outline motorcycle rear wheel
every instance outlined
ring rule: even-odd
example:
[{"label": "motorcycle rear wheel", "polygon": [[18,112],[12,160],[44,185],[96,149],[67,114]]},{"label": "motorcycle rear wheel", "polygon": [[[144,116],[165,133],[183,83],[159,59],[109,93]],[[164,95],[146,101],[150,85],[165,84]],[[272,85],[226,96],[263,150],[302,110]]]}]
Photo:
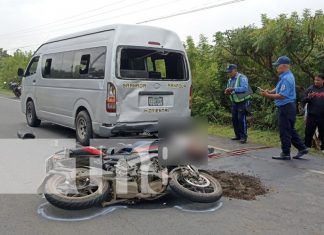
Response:
[{"label": "motorcycle rear wheel", "polygon": [[18,98],[20,98],[21,94],[22,93],[18,90],[14,90],[13,93],[14,91],[14,95]]},{"label": "motorcycle rear wheel", "polygon": [[171,179],[169,184],[171,189],[176,193],[181,196],[189,200],[194,202],[205,203],[210,203],[218,201],[222,196],[222,188],[219,182],[212,176],[204,172],[199,172],[200,178],[200,183],[193,183],[189,181],[191,180],[181,175],[181,169],[175,171],[170,175]]},{"label": "motorcycle rear wheel", "polygon": [[66,179],[65,176],[59,175],[54,175],[48,179],[45,186],[45,192],[44,194],[47,201],[56,207],[63,209],[72,210],[76,210],[87,209],[100,204],[102,202],[108,197],[109,191],[109,186],[108,182],[103,180],[99,177],[92,176],[90,180],[83,179],[83,183],[80,183],[81,178],[79,178],[73,182],[76,186],[75,188],[71,183],[66,183]]}]

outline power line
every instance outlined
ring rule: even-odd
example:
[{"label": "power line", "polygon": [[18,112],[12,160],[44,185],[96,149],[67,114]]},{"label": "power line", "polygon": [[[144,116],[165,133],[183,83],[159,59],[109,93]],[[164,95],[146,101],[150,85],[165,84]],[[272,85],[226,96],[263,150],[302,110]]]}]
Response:
[{"label": "power line", "polygon": [[[123,16],[135,14],[139,12],[142,12],[151,9],[156,8],[161,6],[165,6],[176,2],[174,0],[161,4],[157,5],[142,9],[135,11],[131,11],[115,16],[108,18],[106,18],[89,22],[77,25],[61,28],[46,32],[44,33],[50,33],[64,30],[81,26],[83,26],[95,23],[109,20],[119,18]],[[139,4],[146,1],[147,0],[143,0],[143,1],[137,3]],[[184,1],[182,0],[178,0],[177,2]]]},{"label": "power line", "polygon": [[[114,19],[127,15],[133,14],[151,9],[162,6],[170,5],[168,4],[173,3],[177,3],[184,0],[179,0],[177,1],[171,1],[154,6],[142,9],[136,11],[132,11],[115,16],[114,17],[106,18],[85,23],[67,27],[59,28],[54,30],[48,31],[43,32],[45,33],[50,33],[60,31],[67,29],[91,24],[107,20]],[[128,8],[134,6],[138,5],[147,1],[152,1],[150,0],[143,0],[133,4],[113,9],[113,10],[106,11],[99,14],[93,15],[86,17],[80,15],[76,15],[69,18],[82,17],[81,21],[111,12]],[[56,26],[54,26],[54,28],[59,26],[62,25],[72,23],[78,21],[78,22],[81,20],[70,20]],[[23,34],[34,34],[34,30],[30,31],[23,31]],[[54,22],[42,25],[42,26],[46,26],[57,22],[55,22]],[[31,36],[34,36],[32,35],[26,35],[24,36],[20,36],[20,38]],[[203,4],[204,5],[210,4],[213,1]],[[99,9],[100,8],[92,10],[90,11],[95,11]],[[30,27],[33,28],[40,27],[40,26],[36,26],[34,27]],[[8,35],[3,33],[0,37],[3,35]],[[63,20],[59,20],[58,22],[62,21]],[[113,5],[117,5],[115,4],[110,4]],[[20,32],[22,31],[18,31],[16,32]],[[119,1],[122,2],[124,1]],[[105,5],[108,6],[110,5]]]},{"label": "power line", "polygon": [[110,4],[104,5],[99,8],[94,9],[87,11],[82,12],[78,14],[68,17],[60,19],[55,21],[40,25],[36,26],[34,26],[27,28],[23,28],[23,29],[8,33],[2,34],[0,34],[0,36],[10,35],[27,31],[27,30],[41,28],[45,26],[52,25],[52,24],[56,24],[63,21],[63,22],[67,19],[83,17],[82,15],[87,14],[91,12],[97,11],[107,7],[117,5],[123,2],[128,1],[126,0],[120,0],[115,2],[114,2]]},{"label": "power line", "polygon": [[[90,24],[109,19],[113,19],[118,18],[122,16],[129,15],[144,11],[162,6],[165,6],[175,2],[179,2],[184,0],[180,0],[176,1],[172,0],[165,3],[149,7],[135,11],[133,11],[118,15],[117,16],[108,18],[102,19],[98,21],[89,22],[85,24],[72,26],[67,27],[59,29],[52,31],[45,32],[45,33],[49,33],[59,31],[66,29],[73,28]],[[6,50],[11,51],[16,50],[22,48],[26,48],[36,46],[42,44],[40,43],[36,44],[35,44],[18,47],[10,48]],[[143,0],[141,1],[134,3],[136,4],[129,5],[127,6],[134,6],[150,0]],[[116,10],[115,8],[114,10]]]},{"label": "power line", "polygon": [[[190,10],[180,12],[164,16],[151,19],[135,23],[138,24],[142,24],[146,23],[160,20],[174,17],[184,15],[193,13],[219,7],[227,5],[234,4],[245,1],[248,1],[246,0],[234,0],[226,2],[225,2],[212,5],[204,7],[202,7]],[[8,49],[6,50],[13,50],[22,48],[26,48],[39,45],[40,44],[35,44],[31,45],[24,46]],[[102,19],[102,20],[91,22],[86,24],[82,24],[85,25],[95,23],[100,21],[107,20],[107,19]],[[108,19],[112,19],[117,18],[122,16],[124,15],[120,15],[116,17],[114,17],[108,18]],[[149,8],[154,8],[159,6],[160,5],[151,7]],[[143,8],[142,10],[135,12],[132,13],[136,13],[142,11],[143,11]],[[140,2],[144,2],[146,0],[144,0]],[[131,13],[125,13],[128,14],[133,14]],[[77,26],[72,26],[75,27],[79,27]],[[171,2],[167,2],[167,4],[169,3]],[[147,10],[148,9],[144,9],[145,10]],[[159,4],[162,5],[164,4]]]},{"label": "power line", "polygon": [[[107,20],[111,19],[115,19],[123,16],[137,13],[143,11],[155,8],[157,7],[169,5],[171,3],[177,3],[184,0],[179,0],[177,1],[172,1],[143,9],[135,11],[131,11],[124,14],[121,14],[113,17],[107,18],[85,23],[67,27],[59,28],[54,30],[43,32],[46,33],[50,33],[60,31],[71,28],[87,25]],[[151,0],[143,0],[130,5],[125,6],[113,9],[113,10],[103,12],[99,14],[93,15],[86,17],[79,15],[81,14],[70,17],[69,18],[82,17],[82,19],[78,20],[72,20],[64,22],[65,25],[66,23],[67,24],[82,20],[85,20],[89,18],[97,17],[98,15],[102,15],[107,13],[117,11],[115,10],[120,10],[140,4]],[[26,30],[21,33],[26,34],[30,34],[28,35],[19,36],[19,38],[24,38],[28,37],[33,36],[34,32],[34,30],[30,31],[30,30],[26,31]],[[102,8],[104,7],[109,6],[116,5],[116,1],[115,3],[103,6]],[[101,8],[97,8],[89,11],[86,12],[89,12],[96,11]],[[44,26],[45,26],[56,23],[56,22],[46,24],[40,26]],[[41,27],[39,26],[34,26],[30,28],[36,28]],[[5,38],[0,38],[3,39],[10,38],[12,37],[3,37]],[[207,2],[209,3],[202,4],[205,5],[209,4],[212,2]],[[54,26],[54,28],[59,26],[63,24],[58,24],[60,25]],[[63,21],[63,19],[58,21],[57,22]],[[20,31],[16,31],[20,33],[22,32]],[[123,2],[122,0],[118,3]],[[7,34],[1,34],[4,35],[9,35]]]},{"label": "power line", "polygon": [[188,14],[210,9],[222,6],[233,4],[244,1],[247,1],[245,0],[234,0],[232,1],[227,2],[211,5],[213,6],[209,6],[196,9],[188,11],[181,12],[164,16],[151,19],[136,23],[137,24],[142,24],[155,21],[169,18],[179,16]]}]

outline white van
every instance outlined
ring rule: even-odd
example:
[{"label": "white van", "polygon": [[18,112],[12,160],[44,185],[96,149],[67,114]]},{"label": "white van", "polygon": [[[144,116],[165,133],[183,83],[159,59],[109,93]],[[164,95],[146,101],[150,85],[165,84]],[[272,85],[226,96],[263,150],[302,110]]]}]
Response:
[{"label": "white van", "polygon": [[64,126],[75,129],[77,140],[84,145],[89,145],[89,139],[94,135],[106,137],[121,133],[132,133],[153,132],[156,128],[159,117],[166,116],[189,117],[192,91],[189,65],[183,44],[175,33],[161,28],[135,25],[112,25],[52,39],[40,46],[33,56],[25,72],[20,68],[17,73],[23,77],[21,103],[22,110],[26,115],[28,125],[34,127],[39,126],[42,119]]}]

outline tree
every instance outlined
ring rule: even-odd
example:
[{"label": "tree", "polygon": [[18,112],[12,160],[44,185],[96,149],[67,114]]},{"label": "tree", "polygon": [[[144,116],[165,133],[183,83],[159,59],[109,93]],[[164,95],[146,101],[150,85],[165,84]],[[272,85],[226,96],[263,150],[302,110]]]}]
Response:
[{"label": "tree", "polygon": [[[223,122],[227,120],[226,114],[219,114],[225,110],[229,111],[229,106],[228,97],[223,96],[223,91],[226,85],[228,79],[225,70],[228,63],[234,63],[238,65],[240,71],[248,76],[252,87],[255,90],[257,86],[268,88],[273,88],[278,79],[275,69],[272,64],[280,55],[288,55],[292,60],[292,69],[295,75],[298,93],[302,93],[304,89],[310,85],[315,74],[323,70],[324,52],[324,16],[321,10],[317,11],[312,15],[310,11],[306,9],[300,17],[295,11],[290,16],[283,14],[279,15],[277,18],[271,19],[264,15],[261,16],[262,25],[259,28],[253,25],[222,32],[215,32],[213,39],[213,44],[209,44],[206,38],[202,34],[197,46],[190,37],[187,39],[186,46],[187,51],[192,70],[194,88],[193,113],[195,115],[207,117],[210,121]],[[255,112],[254,117],[255,124],[261,127],[267,128],[271,128],[275,127],[275,117],[274,107],[269,100],[265,100],[259,96],[255,95],[253,100]]]},{"label": "tree", "polygon": [[8,82],[14,80],[14,81],[18,81],[19,79],[17,75],[17,69],[21,67],[24,68],[26,67],[32,55],[32,52],[23,52],[19,50],[18,50],[12,55],[7,55],[0,57],[0,83],[2,86],[4,82]]}]

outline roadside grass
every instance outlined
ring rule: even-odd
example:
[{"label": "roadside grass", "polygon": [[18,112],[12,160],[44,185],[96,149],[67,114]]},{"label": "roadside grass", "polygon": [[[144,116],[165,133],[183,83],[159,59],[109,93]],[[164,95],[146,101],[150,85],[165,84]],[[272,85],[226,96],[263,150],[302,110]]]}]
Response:
[{"label": "roadside grass", "polygon": [[11,90],[3,88],[0,87],[0,94],[2,95],[9,96],[13,96],[13,94]]},{"label": "roadside grass", "polygon": [[[248,141],[252,143],[263,145],[271,147],[280,147],[280,141],[279,134],[277,131],[269,130],[259,130],[251,128],[249,128],[248,131]],[[230,138],[234,137],[234,134],[232,126],[221,125],[215,124],[209,124],[208,127],[208,134],[221,137]],[[320,150],[316,150],[312,148],[310,151],[310,153],[315,155],[324,157]],[[302,131],[298,131],[303,139],[303,134],[300,133]]]},{"label": "roadside grass", "polygon": [[[268,146],[272,146],[276,147],[280,146],[279,134],[277,132],[273,131],[265,131],[249,128],[248,131],[248,138],[249,142]],[[230,138],[234,137],[233,127],[229,126],[225,126],[216,124],[209,124],[208,129],[208,134],[217,136],[222,137]]]}]

